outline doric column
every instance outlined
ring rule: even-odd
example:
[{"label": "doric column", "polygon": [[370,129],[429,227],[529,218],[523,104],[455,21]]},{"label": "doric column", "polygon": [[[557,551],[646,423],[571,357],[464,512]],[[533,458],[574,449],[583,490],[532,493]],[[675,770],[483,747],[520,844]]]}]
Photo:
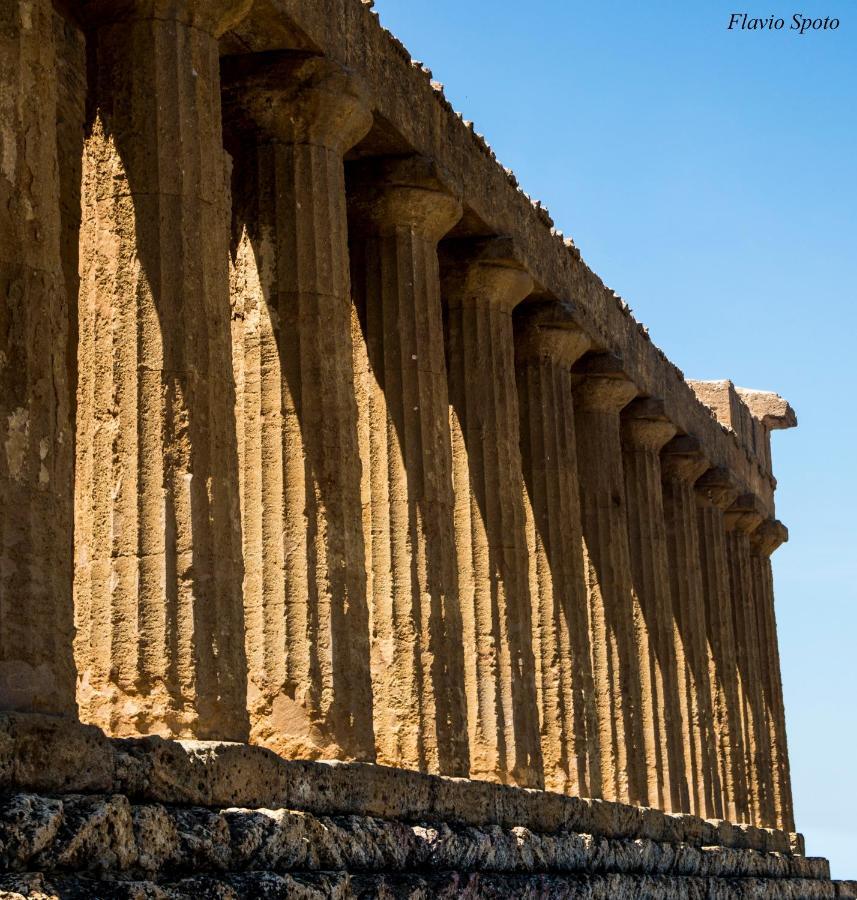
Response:
[{"label": "doric column", "polygon": [[361,476],[351,339],[351,305],[343,154],[369,131],[373,117],[361,87],[339,67],[318,57],[264,54],[229,58],[223,64],[226,106],[235,145],[235,250],[232,276],[233,356],[238,396],[238,434],[245,571],[244,590],[251,739],[289,757],[374,760],[365,559],[360,488]]},{"label": "doric column", "polygon": [[472,777],[534,787],[543,783],[532,640],[528,561],[514,361],[512,310],[532,289],[532,279],[515,260],[514,249],[506,239],[453,243],[442,257],[442,290],[446,315],[446,354],[449,378],[458,567],[464,641]]},{"label": "doric column", "polygon": [[604,353],[585,356],[572,370],[577,375],[575,390],[575,426],[581,499],[581,516],[597,711],[603,795],[607,799],[649,805],[641,700],[641,675],[635,644],[630,555],[620,429],[620,412],[637,394],[636,386],[624,376],[619,358]]},{"label": "doric column", "polygon": [[669,574],[686,778],[689,788],[690,812],[704,818],[723,818],[723,812],[711,694],[705,601],[702,572],[700,566],[700,541],[693,484],[711,465],[700,451],[699,441],[684,434],[667,443],[661,454],[661,465]]},{"label": "doric column", "polygon": [[741,719],[739,680],[731,605],[730,575],[726,546],[726,536],[723,513],[738,496],[734,478],[725,468],[714,468],[709,470],[696,481],[695,492],[697,507],[700,560],[705,601],[710,677],[715,728],[716,758],[718,764],[723,816],[733,822],[749,822],[749,801]]},{"label": "doric column", "polygon": [[92,114],[84,153],[76,508],[76,592],[81,706],[86,718],[115,734],[146,733],[213,739],[246,739],[246,681],[241,594],[242,570],[228,286],[229,195],[221,129],[218,36],[248,11],[248,0],[180,0],[167,4],[143,0],[116,3],[94,0],[82,4],[93,26]]},{"label": "doric column", "polygon": [[516,364],[532,606],[535,666],[546,789],[597,798],[602,793],[597,719],[583,560],[575,425],[570,368],[590,346],[590,340],[574,323],[570,313],[557,303],[522,308],[515,320]]},{"label": "doric column", "polygon": [[746,494],[739,497],[725,512],[727,556],[729,565],[732,612],[735,635],[744,747],[752,824],[771,827],[774,823],[773,800],[773,782],[767,721],[764,709],[761,679],[759,634],[750,558],[750,535],[762,522],[764,514],[753,494]]},{"label": "doric column", "polygon": [[770,555],[789,537],[786,528],[779,521],[768,519],[751,533],[751,553],[750,562],[760,638],[761,680],[769,733],[775,827],[791,832],[795,830],[785,718]]},{"label": "doric column", "polygon": [[354,164],[348,174],[352,276],[358,321],[354,328],[359,416],[360,457],[363,461],[363,501],[372,639],[372,677],[378,762],[453,775],[467,775],[468,763],[461,629],[456,572],[448,396],[436,242],[460,219],[461,205],[443,191],[429,160],[410,158]]},{"label": "doric column", "polygon": [[0,323],[0,709],[73,715],[75,711],[75,676],[72,652],[72,636],[73,380],[68,355],[68,299],[63,278],[61,249],[60,184],[57,156],[57,69],[53,38],[53,9],[50,0],[4,0],[0,21]]},{"label": "doric column", "polygon": [[662,401],[652,398],[638,398],[622,410],[622,449],[630,548],[636,642],[641,674],[643,731],[646,754],[649,803],[661,809],[686,812],[689,808],[688,785],[685,773],[682,721],[678,689],[661,469],[659,455],[661,448],[676,434],[676,427],[666,418]]}]

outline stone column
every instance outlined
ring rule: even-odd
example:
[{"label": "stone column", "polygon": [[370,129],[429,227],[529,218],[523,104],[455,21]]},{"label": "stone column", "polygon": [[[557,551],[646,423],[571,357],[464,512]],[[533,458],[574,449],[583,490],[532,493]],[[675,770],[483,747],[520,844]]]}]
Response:
[{"label": "stone column", "polygon": [[734,479],[726,469],[716,468],[707,471],[696,483],[696,493],[700,557],[705,603],[712,703],[715,727],[716,758],[719,768],[722,815],[732,822],[748,822],[750,810],[739,697],[739,679],[731,605],[730,576],[727,557],[724,512],[739,494]]},{"label": "stone column", "polygon": [[532,638],[528,558],[514,361],[512,310],[532,289],[532,279],[515,260],[514,248],[507,239],[453,243],[442,258],[442,290],[446,314],[446,352],[449,377],[459,581],[463,625],[472,777],[534,787],[543,784]]},{"label": "stone column", "polygon": [[61,254],[60,184],[57,155],[57,65],[53,37],[53,8],[49,0],[5,0],[0,17],[0,306],[0,596],[0,709],[75,715],[75,675],[72,646],[73,382],[69,357],[68,304]]},{"label": "stone column", "polygon": [[247,738],[246,681],[241,594],[242,568],[228,286],[229,193],[221,130],[218,36],[248,11],[248,0],[107,3],[96,0],[82,4],[93,26],[92,113],[84,157],[82,226],[76,511],[76,592],[81,705],[85,718],[114,734],[155,733],[176,737],[241,740]]},{"label": "stone column", "polygon": [[751,533],[751,553],[750,562],[760,638],[761,678],[770,743],[774,818],[776,827],[791,832],[795,831],[788,751],[775,611],[772,573],[770,555],[789,537],[786,528],[779,521],[768,519]]},{"label": "stone column", "polygon": [[768,828],[774,824],[773,797],[773,785],[767,720],[763,706],[760,659],[760,640],[750,558],[750,535],[761,523],[764,517],[756,499],[751,493],[739,497],[725,512],[727,555],[729,564],[732,612],[735,634],[745,758],[749,790],[751,822]]},{"label": "stone column", "polygon": [[635,634],[642,681],[642,704],[649,804],[665,810],[689,812],[688,784],[685,769],[682,723],[677,676],[661,469],[659,455],[661,449],[676,434],[676,427],[666,418],[662,401],[652,398],[638,398],[622,410],[622,450],[631,560]]},{"label": "stone column", "polygon": [[461,627],[456,569],[448,396],[436,242],[460,219],[461,205],[443,190],[430,161],[418,158],[357,163],[348,171],[351,261],[357,321],[354,332],[358,392],[360,457],[364,462],[363,503],[369,579],[375,733],[378,762],[453,775],[467,775],[468,761]]},{"label": "stone column", "polygon": [[574,411],[570,368],[590,346],[589,338],[574,323],[569,311],[557,303],[521,308],[521,315],[515,315],[516,367],[524,481],[537,694],[541,727],[541,742],[546,788],[579,796],[599,797],[602,793],[597,720],[583,560]]},{"label": "stone column", "polygon": [[635,644],[630,555],[620,428],[620,411],[636,396],[637,388],[624,375],[618,357],[601,353],[585,356],[572,370],[578,376],[574,396],[585,569],[589,603],[590,629],[597,708],[603,798],[649,806],[642,713],[641,674]]},{"label": "stone column", "polygon": [[686,434],[672,439],[661,452],[661,464],[669,573],[686,777],[689,788],[690,812],[704,818],[723,818],[723,812],[711,694],[704,587],[700,561],[700,541],[693,484],[711,465],[700,451],[698,441]]},{"label": "stone column", "polygon": [[339,67],[319,57],[265,54],[224,59],[223,72],[227,113],[236,147],[234,219],[237,247],[233,255],[233,357],[236,376],[245,576],[244,591],[251,739],[287,757],[374,760],[365,559],[360,489],[361,476],[351,339],[351,308],[343,154],[368,132],[373,118],[362,88]]}]

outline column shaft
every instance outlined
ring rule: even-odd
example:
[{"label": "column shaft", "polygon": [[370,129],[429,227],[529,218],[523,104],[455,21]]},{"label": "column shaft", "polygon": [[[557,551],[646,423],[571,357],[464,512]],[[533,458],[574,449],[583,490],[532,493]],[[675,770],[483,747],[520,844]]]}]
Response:
[{"label": "column shaft", "polygon": [[[459,581],[465,652],[472,777],[535,787],[543,784],[532,638],[528,559],[511,310],[530,290],[533,282],[525,272],[510,266],[461,259],[467,251],[459,247],[457,255],[450,253],[444,269],[444,298],[446,305],[446,352],[449,377]],[[473,257],[490,256],[498,244],[490,242],[483,250],[472,250]]]},{"label": "column shaft", "polygon": [[669,443],[662,453],[663,495],[670,583],[686,776],[689,787],[690,812],[704,818],[723,818],[723,812],[711,694],[705,601],[700,559],[700,540],[693,483],[709,465],[697,450],[682,454],[682,443],[692,439],[681,437]]},{"label": "column shaft", "polygon": [[762,515],[744,508],[753,497],[741,497],[726,514],[727,536],[727,552],[730,574],[731,602],[735,636],[744,745],[749,794],[751,820],[754,824],[767,827],[772,826],[775,818],[773,806],[773,778],[770,753],[770,737],[763,703],[760,638],[750,559],[750,532],[759,525]]},{"label": "column shaft", "polygon": [[647,765],[648,802],[664,810],[688,811],[689,803],[682,736],[682,723],[677,679],[661,472],[659,450],[676,432],[663,414],[662,404],[649,398],[635,401],[623,411],[622,446],[630,548],[636,642],[642,681],[642,716]]},{"label": "column shaft", "polygon": [[93,111],[84,157],[76,507],[76,601],[79,609],[77,652],[81,678],[80,701],[86,718],[115,734],[152,733],[184,737],[244,739],[247,729],[241,590],[242,572],[228,290],[228,169],[221,138],[218,32],[240,4],[221,0],[199,6],[190,2],[176,3],[164,18],[147,3],[124,5],[120,21],[102,21],[94,34],[96,60]]},{"label": "column shaft", "polygon": [[776,622],[770,554],[788,535],[781,523],[768,520],[751,537],[752,554],[750,560],[760,637],[762,687],[770,745],[774,820],[776,827],[789,831],[794,831],[794,821],[789,763]]},{"label": "column shaft", "polygon": [[361,460],[365,460],[363,492],[372,639],[372,676],[377,759],[382,763],[454,775],[467,775],[468,764],[461,628],[456,575],[448,397],[436,241],[460,217],[460,205],[438,189],[422,159],[396,163],[355,167],[350,174],[351,231],[350,240],[355,303],[359,321],[353,329],[357,370]]},{"label": "column shaft", "polygon": [[[603,794],[606,799],[648,805],[645,749],[641,711],[641,675],[634,639],[634,614],[632,596],[630,554],[620,432],[620,409],[632,399],[637,389],[621,375],[617,361],[599,356],[583,359],[576,368],[582,377],[575,391],[575,421],[581,500],[581,516],[597,711]],[[602,375],[600,368],[613,370]]]},{"label": "column shaft", "polygon": [[75,673],[72,653],[73,381],[69,355],[69,299],[64,281],[61,243],[60,180],[57,155],[58,76],[53,31],[53,8],[49,0],[7,0],[0,18],[0,157],[0,472],[0,709],[75,715]]},{"label": "column shaft", "polygon": [[748,822],[750,812],[739,697],[739,681],[731,603],[723,508],[731,503],[737,492],[729,486],[728,473],[722,470],[711,470],[697,484],[699,546],[706,614],[709,664],[717,759],[722,797],[723,817],[734,822]]},{"label": "column shaft", "polygon": [[524,314],[516,324],[517,375],[532,606],[536,682],[546,789],[598,798],[602,793],[597,720],[583,561],[575,425],[570,366],[588,348],[588,338],[574,328],[543,326]]},{"label": "column shaft", "polygon": [[337,67],[322,60],[267,55],[261,63],[248,56],[224,61],[228,117],[235,127],[236,160],[235,249],[232,279],[233,313],[233,356],[238,394],[238,423],[245,575],[246,650],[248,659],[251,738],[288,757],[374,759],[365,560],[360,489],[361,476],[351,340],[351,307],[343,153],[370,129],[372,115],[358,87]]}]

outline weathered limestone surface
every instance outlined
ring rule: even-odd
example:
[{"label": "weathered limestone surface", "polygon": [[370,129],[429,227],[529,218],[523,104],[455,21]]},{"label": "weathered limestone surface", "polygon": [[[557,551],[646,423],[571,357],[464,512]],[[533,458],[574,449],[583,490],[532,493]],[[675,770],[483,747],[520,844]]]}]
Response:
[{"label": "weathered limestone surface", "polygon": [[[784,527],[774,519],[755,526],[761,512],[757,499],[748,494],[744,501],[744,515],[733,514],[734,525],[749,533],[750,557],[747,562],[745,541],[734,537],[740,590],[750,591],[752,596],[754,632],[758,637],[749,643],[749,649],[757,653],[761,695],[751,694],[757,705],[761,703],[763,708],[757,709],[756,718],[760,731],[761,751],[765,758],[762,774],[767,792],[767,820],[788,824],[793,822],[790,781],[777,641],[770,554],[788,536]],[[772,479],[770,449],[771,431],[796,427],[797,421],[794,411],[786,401],[774,393],[737,388],[730,381],[694,382],[689,383],[699,398],[711,407],[720,422],[741,436],[754,450]],[[744,570],[748,565],[750,569],[749,581]],[[748,522],[747,512],[754,514]]]},{"label": "weathered limestone surface", "polygon": [[639,838],[701,846],[716,846],[803,855],[802,836],[719,820],[706,821],[690,815],[670,815],[659,810],[507,786],[495,783],[442,777],[363,763],[327,763],[299,760],[287,761],[262,748],[243,744],[190,741],[176,742],[156,737],[110,740],[95,726],[70,726],[60,718],[4,713],[0,717],[0,790],[7,792],[35,792],[55,796],[84,793],[121,793],[135,802],[215,807],[286,808],[321,815],[361,815],[416,823],[435,820],[475,826],[525,827],[540,834],[566,830],[614,838]]},{"label": "weathered limestone surface", "polygon": [[244,594],[252,739],[288,756],[374,759],[364,541],[361,524],[360,465],[351,339],[351,308],[343,153],[368,132],[372,117],[360,86],[339,67],[319,59],[281,55],[277,58],[238,57],[224,61],[224,81],[236,147],[233,275],[233,355],[237,384],[245,577]]},{"label": "weathered limestone surface", "polygon": [[775,817],[773,808],[771,759],[769,750],[770,736],[763,704],[758,624],[750,561],[750,535],[763,519],[751,496],[745,495],[736,500],[725,514],[727,552],[730,576],[731,605],[736,641],[736,654],[738,670],[738,685],[750,805],[750,820],[767,826],[773,824]]},{"label": "weathered limestone surface", "polygon": [[[195,896],[304,896],[298,891],[311,888],[310,897],[460,896],[452,888],[465,886],[473,897],[639,897],[836,897],[825,860],[804,858],[799,836],[725,823],[483,782],[444,778],[372,765],[285,761],[268,751],[240,744],[168,741],[155,737],[109,741],[93,726],[69,726],[58,718],[0,714],[0,888],[28,896],[180,897]],[[54,766],[45,766],[45,753],[53,754]],[[400,892],[415,884],[421,893]]]},{"label": "weathered limestone surface", "polygon": [[578,376],[575,391],[576,436],[581,498],[581,516],[597,711],[603,798],[649,805],[641,672],[635,643],[630,554],[620,431],[620,412],[638,392],[635,386],[623,376],[618,359],[603,353],[584,357],[574,368]]},{"label": "weathered limestone surface", "polygon": [[685,775],[684,749],[680,727],[681,715],[677,677],[664,510],[659,452],[675,434],[675,427],[665,417],[662,404],[651,397],[632,401],[622,412],[622,457],[625,480],[636,642],[642,681],[642,711],[646,752],[649,802],[661,808],[676,811],[689,811],[688,784]]},{"label": "weathered limestone surface", "polygon": [[[67,727],[60,719],[9,714],[0,716],[0,859],[3,896],[189,897],[194,896],[350,897],[453,896],[494,897],[836,897],[826,860],[805,858],[799,839],[790,844],[785,834],[607,803],[368,765],[288,762],[263,749],[234,744],[166,741],[156,737],[110,741],[92,726]],[[53,737],[58,766],[45,768],[42,755]],[[48,780],[62,771],[67,766],[61,790]]]},{"label": "weathered limestone surface", "polygon": [[[449,245],[443,255],[442,290],[446,316],[446,356],[448,365],[459,592],[465,652],[464,661],[469,725],[471,777],[540,788],[544,784],[532,640],[532,617],[514,355],[512,310],[532,290],[532,281],[515,260],[513,247],[504,239]],[[550,745],[549,751],[554,757],[559,749]]]},{"label": "weathered limestone surface", "polygon": [[774,822],[776,827],[794,830],[794,819],[780,664],[770,556],[789,536],[783,524],[775,520],[767,520],[751,533],[751,553],[750,562],[760,639],[761,669],[762,688],[770,743]]},{"label": "weathered limestone surface", "polygon": [[6,872],[75,872],[97,877],[109,874],[148,881],[204,873],[345,871],[383,874],[438,871],[547,874],[572,873],[697,877],[744,877],[821,880],[830,879],[827,860],[750,850],[703,847],[641,839],[633,841],[602,838],[571,831],[540,834],[523,827],[467,826],[437,822],[414,824],[356,815],[320,816],[284,809],[224,809],[131,803],[125,795],[68,795],[59,800],[28,792],[9,795],[0,802],[0,863]]},{"label": "weathered limestone surface", "polygon": [[722,382],[686,383],[552,225],[429,84],[430,77],[356,0],[27,0],[7,0],[0,13],[0,438],[0,862],[13,871],[0,887],[28,896],[850,897],[851,887],[831,883],[824,861],[806,861],[793,818],[769,555],[785,537],[774,517],[770,431],[797,424],[783,398]]},{"label": "weathered limestone surface", "polygon": [[355,307],[358,319],[353,328],[360,421],[359,447],[364,466],[363,504],[371,619],[374,719],[378,762],[465,776],[469,766],[464,684],[464,653],[455,550],[451,446],[437,247],[438,241],[462,215],[459,202],[440,190],[434,167],[427,159],[410,158],[357,165],[350,171],[350,240]]},{"label": "weathered limestone surface", "polygon": [[732,821],[749,821],[750,809],[740,703],[736,642],[732,612],[729,565],[727,556],[724,512],[736,499],[738,492],[731,476],[726,470],[715,468],[707,471],[696,483],[700,560],[705,601],[710,678],[716,750],[724,817]]},{"label": "weathered limestone surface", "polygon": [[480,232],[510,236],[518,247],[523,265],[543,291],[552,298],[574,300],[574,317],[596,344],[620,356],[628,374],[643,395],[662,398],[668,416],[682,433],[693,434],[704,444],[713,464],[731,469],[745,491],[754,492],[771,511],[773,486],[767,471],[735,434],[724,430],[698,400],[681,373],[652,342],[625,304],[587,267],[575,245],[550,229],[553,223],[542,203],[534,203],[520,188],[514,176],[500,165],[481,135],[452,108],[425,66],[413,63],[407,50],[381,26],[370,5],[348,0],[258,0],[252,13],[225,40],[225,47],[255,52],[287,46],[318,50],[362,75],[375,101],[378,143],[391,153],[416,152],[434,158],[447,188],[462,200],[469,219],[482,223]]},{"label": "weathered limestone surface", "polygon": [[71,297],[65,279],[63,248],[65,218],[60,205],[62,177],[58,163],[58,119],[60,55],[54,31],[54,13],[49,0],[6,0],[0,12],[0,314],[0,708],[75,715],[75,677],[71,646],[73,632],[72,573],[73,470],[74,466],[73,381],[69,327]]},{"label": "weathered limestone surface", "polygon": [[712,703],[705,597],[700,559],[700,537],[693,483],[710,467],[696,440],[687,436],[678,436],[665,446],[661,455],[661,468],[663,479],[663,497],[676,658],[686,777],[689,788],[690,812],[703,817],[723,817],[723,811]]},{"label": "weathered limestone surface", "polygon": [[533,609],[533,639],[546,789],[584,796],[601,796],[602,784],[588,611],[584,576],[575,423],[570,368],[589,347],[589,339],[573,323],[569,313],[544,305],[522,309],[515,322],[516,364],[530,570],[530,587]]},{"label": "weathered limestone surface", "polygon": [[84,4],[93,26],[95,73],[83,168],[83,188],[75,544],[76,648],[82,715],[116,733],[150,733],[242,739],[247,734],[241,585],[242,573],[227,272],[229,204],[226,158],[222,149],[218,35],[239,20],[250,4],[243,0],[174,3],[167,9],[143,1],[118,5],[91,2]]}]

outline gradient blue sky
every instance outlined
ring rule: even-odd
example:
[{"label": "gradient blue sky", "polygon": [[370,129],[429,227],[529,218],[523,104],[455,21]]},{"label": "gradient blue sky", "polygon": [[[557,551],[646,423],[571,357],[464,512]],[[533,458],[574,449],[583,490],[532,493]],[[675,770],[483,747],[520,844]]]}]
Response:
[{"label": "gradient blue sky", "polygon": [[[381,19],[445,85],[448,99],[484,134],[504,165],[513,168],[526,192],[546,203],[559,229],[572,236],[588,262],[630,305],[656,341],[690,378],[730,378],[740,386],[776,390],[792,402],[800,428],[774,435],[778,515],[790,528],[791,540],[774,557],[780,636],[797,824],[807,837],[808,853],[830,857],[834,876],[857,878],[857,776],[855,702],[857,638],[855,440],[857,232],[857,1],[733,7],[717,0],[635,2],[627,0],[376,0]],[[836,33],[728,32],[726,26],[732,11],[790,19],[794,12],[842,19]]]}]

